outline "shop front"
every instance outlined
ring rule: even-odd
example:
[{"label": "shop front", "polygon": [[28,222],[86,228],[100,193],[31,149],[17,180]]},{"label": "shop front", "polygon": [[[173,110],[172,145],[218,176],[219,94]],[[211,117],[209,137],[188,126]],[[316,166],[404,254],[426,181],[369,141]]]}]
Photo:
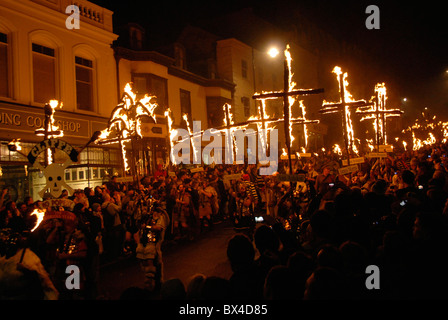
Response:
[{"label": "shop front", "polygon": [[[42,142],[45,138],[36,134],[36,130],[43,128],[45,121],[45,114],[43,108],[7,102],[0,102],[0,189],[9,189],[6,198],[17,202],[22,201],[28,196],[32,197],[34,201],[41,199],[41,191],[47,187],[47,180],[42,171],[38,169],[36,163],[45,164],[46,152],[40,152],[35,162],[31,163],[27,156],[36,145]],[[111,175],[122,175],[121,154],[116,145],[100,146],[89,142],[95,132],[103,130],[107,125],[108,119],[93,115],[75,113],[58,109],[54,114],[54,124],[63,133],[57,139],[65,142],[79,152],[78,161],[73,161],[64,170],[63,180],[68,187],[74,190],[103,184]],[[53,148],[53,163],[63,164],[68,158],[67,154],[60,150]],[[16,143],[19,149],[9,148],[12,142]]]}]

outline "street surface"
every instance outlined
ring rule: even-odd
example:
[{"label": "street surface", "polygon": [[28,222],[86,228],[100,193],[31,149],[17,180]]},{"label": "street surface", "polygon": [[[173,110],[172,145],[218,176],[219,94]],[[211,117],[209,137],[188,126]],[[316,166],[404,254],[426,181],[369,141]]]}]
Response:
[{"label": "street surface", "polygon": [[[183,241],[176,243],[166,242],[162,252],[164,264],[164,280],[176,278],[180,279],[186,287],[191,276],[200,273],[206,276],[219,276],[228,280],[232,272],[226,256],[227,244],[230,239],[235,233],[233,226],[228,220],[222,223],[215,225],[213,230],[205,232],[192,241]],[[123,291],[130,287],[142,287],[144,275],[140,269],[138,261],[135,257],[129,257],[101,266],[100,271],[99,294],[101,299],[114,300],[118,300]]]}]

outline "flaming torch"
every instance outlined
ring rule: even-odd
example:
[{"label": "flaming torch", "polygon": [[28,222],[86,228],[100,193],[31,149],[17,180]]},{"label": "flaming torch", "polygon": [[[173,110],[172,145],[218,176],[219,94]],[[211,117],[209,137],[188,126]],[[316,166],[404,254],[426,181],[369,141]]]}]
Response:
[{"label": "flaming torch", "polygon": [[31,228],[31,232],[35,231],[39,226],[43,220],[44,216],[46,211],[45,210],[35,209],[34,210],[30,215],[35,215],[37,218],[36,224],[32,230]]}]

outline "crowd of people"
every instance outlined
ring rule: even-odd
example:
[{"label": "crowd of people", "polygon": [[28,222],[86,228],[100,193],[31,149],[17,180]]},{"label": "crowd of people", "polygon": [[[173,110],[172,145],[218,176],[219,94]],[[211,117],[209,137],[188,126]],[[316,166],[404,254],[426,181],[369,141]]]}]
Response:
[{"label": "crowd of people", "polygon": [[[278,172],[270,176],[258,175],[258,165],[219,165],[191,169],[177,168],[166,170],[160,166],[153,175],[144,177],[136,183],[118,183],[114,177],[100,186],[75,191],[72,196],[65,193],[54,203],[64,215],[45,220],[35,232],[29,232],[36,223],[35,209],[45,207],[46,198],[35,202],[29,196],[21,204],[7,199],[7,190],[0,195],[0,229],[22,233],[27,232],[26,245],[30,255],[37,255],[42,265],[37,272],[47,285],[43,288],[48,297],[63,299],[98,299],[98,278],[101,263],[128,256],[137,256],[142,262],[142,269],[154,282],[144,288],[130,288],[123,293],[122,299],[153,297],[165,299],[332,299],[380,299],[447,298],[446,288],[448,284],[446,251],[447,247],[448,185],[448,144],[435,144],[418,150],[390,153],[386,158],[366,158],[355,172],[340,174],[341,162],[339,155],[331,153],[293,160],[292,176],[286,161],[280,162]],[[232,223],[236,233],[228,242],[227,254],[233,273],[229,279],[197,274],[184,286],[179,279],[164,279],[161,242],[192,241],[204,232],[211,232],[222,222]],[[82,267],[82,290],[66,290],[66,265],[75,264]],[[369,290],[366,285],[366,268],[374,264],[380,271],[380,290]],[[159,245],[148,251],[146,244],[150,238]],[[23,260],[24,251],[17,250],[9,254]],[[148,225],[157,230],[155,238],[148,237]],[[1,298],[14,293],[0,288]],[[4,245],[0,249],[2,257],[7,250]],[[155,263],[148,265],[148,255]]]}]

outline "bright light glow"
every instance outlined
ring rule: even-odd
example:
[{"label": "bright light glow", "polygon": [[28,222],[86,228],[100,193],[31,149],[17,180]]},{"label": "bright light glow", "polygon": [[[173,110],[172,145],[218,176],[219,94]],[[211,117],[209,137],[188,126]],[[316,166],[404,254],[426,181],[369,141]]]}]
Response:
[{"label": "bright light glow", "polygon": [[274,48],[269,49],[268,54],[270,57],[274,58],[278,56],[280,52],[278,49],[273,47]]}]

